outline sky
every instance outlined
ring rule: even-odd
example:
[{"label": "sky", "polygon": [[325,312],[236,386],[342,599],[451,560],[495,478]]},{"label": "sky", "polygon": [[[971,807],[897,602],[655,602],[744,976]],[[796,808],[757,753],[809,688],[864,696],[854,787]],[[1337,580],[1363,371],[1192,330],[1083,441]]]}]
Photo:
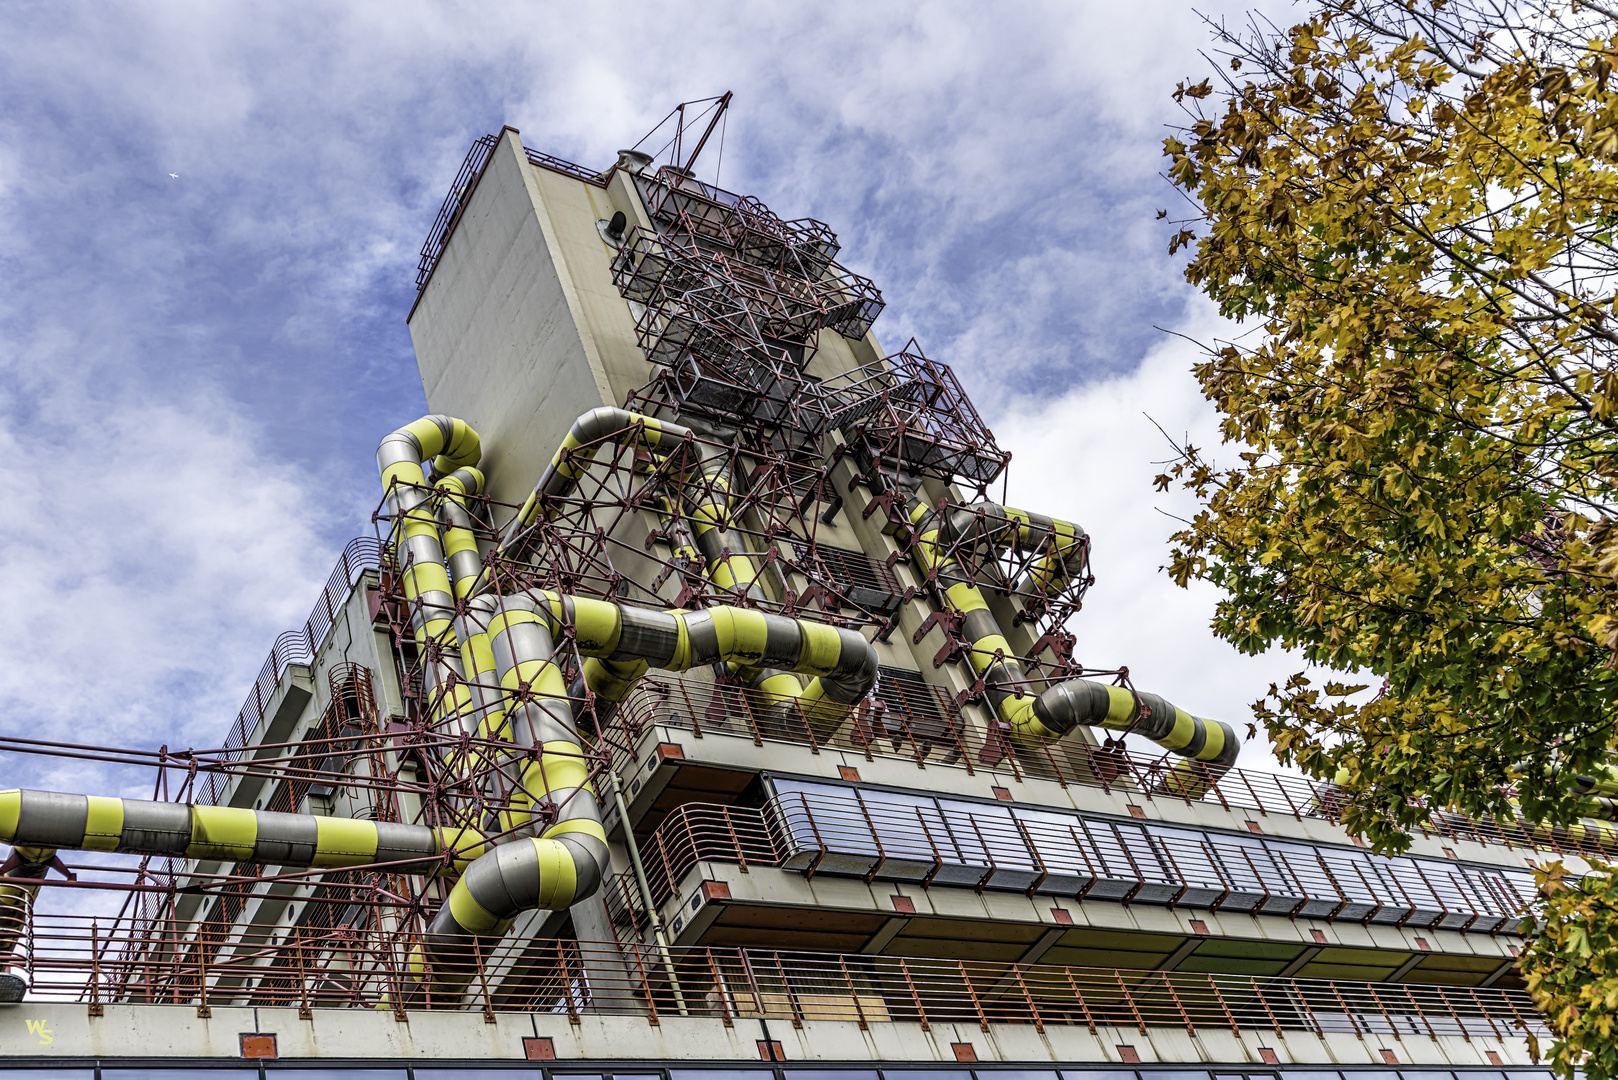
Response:
[{"label": "sky", "polygon": [[[1247,4],[1196,10],[1179,0],[976,3],[592,3],[102,4],[9,0],[0,10],[0,453],[9,470],[0,575],[9,597],[0,631],[0,732],[119,746],[218,746],[276,634],[301,624],[345,542],[370,530],[378,438],[426,411],[406,326],[420,246],[469,144],[509,123],[530,147],[603,169],[680,101],[734,91],[722,146],[705,151],[701,171],[791,217],[811,215],[834,225],[848,266],[875,279],[889,302],[875,333],[891,349],[915,336],[929,356],[953,365],[1013,460],[1008,501],[1089,528],[1098,582],[1074,628],[1086,664],[1131,667],[1137,686],[1245,729],[1251,701],[1301,665],[1287,656],[1243,657],[1210,635],[1211,588],[1177,589],[1160,570],[1186,497],[1151,488],[1171,435],[1215,446],[1216,417],[1188,372],[1197,350],[1171,331],[1204,340],[1232,332],[1182,280],[1158,208],[1185,209],[1161,175],[1161,141],[1180,115],[1170,96],[1176,81],[1208,73],[1206,17],[1240,19]],[[10,784],[144,796],[132,779],[75,762],[1,757]],[[1262,5],[1283,24],[1295,9],[1270,0]],[[1266,748],[1254,744],[1241,761],[1264,766]]]}]

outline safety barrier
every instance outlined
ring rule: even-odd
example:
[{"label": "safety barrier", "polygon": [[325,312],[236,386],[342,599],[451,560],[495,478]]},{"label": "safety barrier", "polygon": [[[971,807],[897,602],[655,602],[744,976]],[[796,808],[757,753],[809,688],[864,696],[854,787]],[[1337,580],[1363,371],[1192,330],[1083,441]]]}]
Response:
[{"label": "safety barrier", "polygon": [[367,1008],[565,1012],[572,1020],[601,1013],[641,1015],[652,1025],[669,1015],[695,1015],[724,1020],[764,1016],[797,1025],[816,1020],[850,1021],[863,1026],[890,1023],[989,1025],[1009,1023],[1148,1031],[1154,1028],[1206,1031],[1373,1035],[1391,1038],[1504,1038],[1547,1034],[1544,1022],[1521,992],[1497,989],[1347,982],[996,962],[711,947],[669,948],[565,940],[494,943],[457,964],[437,964],[433,984],[454,990],[427,994],[407,966],[416,934],[364,935],[347,926],[315,931],[284,927],[250,927],[226,940],[198,945],[180,928],[155,927],[138,950],[120,950],[121,940],[82,918],[38,919],[27,955],[20,958],[35,1000],[78,1000],[96,1010],[109,1003],[192,1005],[204,1016],[212,1006]]},{"label": "safety barrier", "polygon": [[[760,808],[688,804],[680,806],[640,845],[653,899],[660,904],[676,894],[684,877],[701,861],[735,863],[745,872],[755,865],[836,876],[1110,901],[1484,933],[1514,933],[1534,890],[1526,873],[1267,838],[1201,832],[1080,814],[777,780],[777,796]],[[609,904],[617,925],[639,928],[642,917],[635,895],[623,892]]]},{"label": "safety barrier", "polygon": [[[1347,800],[1336,787],[1300,777],[1234,767],[1220,775],[1170,755],[1155,756],[1133,753],[1116,744],[1095,745],[1075,739],[1012,751],[941,688],[915,679],[902,682],[885,677],[872,700],[835,722],[738,687],[723,686],[690,677],[660,675],[644,679],[618,712],[612,728],[614,742],[631,747],[652,725],[687,730],[698,739],[711,734],[747,737],[757,744],[780,742],[859,754],[866,759],[897,758],[914,761],[919,767],[946,766],[977,772],[985,755],[996,758],[995,771],[1129,794],[1133,798],[1209,804],[1243,816],[1313,817],[1339,823]],[[1617,831],[1581,825],[1572,830],[1445,813],[1435,815],[1422,834],[1443,839],[1611,859],[1618,856]]]},{"label": "safety barrier", "polygon": [[[273,697],[281,679],[290,665],[310,663],[359,576],[382,565],[381,546],[375,538],[355,538],[344,549],[303,627],[283,633],[278,637],[221,745],[228,751],[239,752],[263,718],[265,709]],[[225,773],[213,772],[198,777],[191,801],[213,806],[229,785],[230,777]],[[226,760],[233,760],[236,755],[232,752]]]}]

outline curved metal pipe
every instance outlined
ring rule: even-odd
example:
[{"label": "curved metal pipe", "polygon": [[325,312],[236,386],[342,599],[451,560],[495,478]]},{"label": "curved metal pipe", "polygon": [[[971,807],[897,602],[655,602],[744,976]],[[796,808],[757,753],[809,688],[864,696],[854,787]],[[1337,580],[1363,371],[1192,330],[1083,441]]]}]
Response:
[{"label": "curved metal pipe", "polygon": [[603,441],[622,442],[625,437],[635,437],[648,450],[659,448],[666,450],[674,444],[694,436],[691,429],[682,425],[611,406],[602,406],[581,415],[574,423],[522,507],[502,535],[499,546],[502,550],[509,546],[538,519],[541,499],[548,497],[563,497],[576,488],[579,479],[589,468]]},{"label": "curved metal pipe", "polygon": [[431,497],[423,466],[430,459],[436,471],[446,475],[477,464],[481,453],[479,435],[462,420],[436,414],[419,419],[383,437],[376,454],[377,463],[391,513],[401,524],[402,535],[398,544],[405,594],[415,605],[413,624],[419,641],[436,636],[449,627],[454,607],[454,597],[445,564],[437,517],[429,508]]},{"label": "curved metal pipe", "polygon": [[[559,910],[593,894],[604,879],[607,851],[596,794],[587,781],[588,767],[571,722],[561,670],[551,659],[554,639],[564,623],[572,626],[577,649],[586,657],[587,680],[595,663],[597,692],[619,702],[649,667],[678,671],[717,663],[770,664],[815,677],[802,697],[852,706],[875,685],[878,659],[874,648],[857,632],[745,609],[719,607],[689,612],[666,612],[536,590],[502,598],[488,628],[502,687],[521,702],[508,712],[512,741],[540,752],[520,758],[529,762],[517,784],[532,797],[542,795],[557,808],[558,818],[539,835],[495,848],[471,864],[427,929],[428,957],[459,951],[477,936],[502,935],[519,913],[536,908]],[[611,672],[599,666],[606,661],[623,666]]]},{"label": "curved metal pipe", "polygon": [[9,866],[0,877],[0,968],[4,968],[26,928],[32,902],[39,889],[40,885],[13,883],[9,878],[41,879],[45,877],[56,854],[54,849],[19,845],[14,848],[13,858],[8,861]]},{"label": "curved metal pipe", "polygon": [[[481,491],[482,475],[474,468],[482,454],[479,434],[462,420],[435,413],[421,418],[383,437],[377,452],[377,464],[390,509],[402,533],[395,549],[406,597],[411,603],[413,632],[418,642],[438,641],[442,645],[445,632],[452,631],[456,596],[465,596],[472,586],[451,585],[438,516],[431,508],[432,497],[423,467],[428,460],[447,488],[445,503],[456,503],[464,512],[464,498],[473,486]],[[429,684],[422,691],[438,716],[461,713],[470,701],[459,656],[441,647],[426,668]],[[468,518],[464,535],[456,534],[457,571],[480,565]]]},{"label": "curved metal pipe", "polygon": [[[944,542],[971,536],[971,529],[983,527],[983,511],[999,511],[1012,520],[1029,522],[1000,542],[1017,542],[1025,527],[1033,534],[1046,528],[1060,535],[1064,525],[1074,538],[1072,554],[1055,557],[1065,550],[1059,545],[1044,561],[1038,584],[1044,587],[1061,587],[1063,574],[1071,573],[1070,562],[1083,556],[1082,528],[991,504],[977,504],[947,518],[922,504],[909,515],[915,529],[914,558],[924,575],[935,571],[946,602],[962,615],[961,631],[971,646],[967,657],[975,673],[982,678],[990,706],[1016,737],[1048,741],[1060,738],[1081,724],[1138,733],[1169,751],[1220,772],[1234,763],[1241,745],[1231,725],[1195,716],[1159,697],[1077,678],[1055,684],[1036,696],[1023,689],[1029,678],[979,590],[953,559],[941,552]],[[1192,769],[1173,779],[1178,789],[1187,789],[1200,782]]]},{"label": "curved metal pipe", "polygon": [[937,524],[937,545],[952,544],[967,538],[991,551],[1045,551],[1033,565],[1019,588],[1030,588],[1047,596],[1055,595],[1083,570],[1088,554],[1088,536],[1083,528],[1073,523],[990,502],[978,502],[948,509],[943,515],[928,507],[916,527],[925,534],[933,523]]},{"label": "curved metal pipe", "polygon": [[435,480],[435,487],[445,494],[438,510],[442,528],[443,547],[453,594],[458,599],[469,595],[483,566],[477,546],[472,515],[467,502],[468,497],[483,494],[486,479],[480,470],[467,465]]}]

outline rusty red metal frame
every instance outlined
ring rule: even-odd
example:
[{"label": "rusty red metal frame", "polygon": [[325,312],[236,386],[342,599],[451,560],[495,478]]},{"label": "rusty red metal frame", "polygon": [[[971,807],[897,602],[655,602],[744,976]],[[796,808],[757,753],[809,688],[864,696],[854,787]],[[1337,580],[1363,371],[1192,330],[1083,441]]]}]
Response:
[{"label": "rusty red metal frame", "polygon": [[307,1016],[315,1009],[378,1008],[499,1012],[554,1011],[578,1022],[583,1013],[638,1016],[655,1027],[663,1017],[774,1018],[797,1027],[821,1019],[873,1024],[1024,1025],[1107,1029],[1121,1038],[1158,1027],[1202,1032],[1378,1035],[1406,1039],[1550,1037],[1547,1027],[1523,992],[1488,988],[1325,981],[1282,976],[1241,976],[721,947],[656,947],[559,939],[508,944],[458,965],[439,964],[435,973],[458,989],[435,994],[422,991],[407,966],[417,933],[367,934],[341,924],[288,934],[260,929],[225,940],[187,936],[181,927],[158,923],[139,935],[99,927],[92,920],[63,917],[37,920],[23,962],[37,1000],[81,1001],[94,1011],[109,1003],[191,1006],[203,1017],[214,1007],[296,1007]]}]

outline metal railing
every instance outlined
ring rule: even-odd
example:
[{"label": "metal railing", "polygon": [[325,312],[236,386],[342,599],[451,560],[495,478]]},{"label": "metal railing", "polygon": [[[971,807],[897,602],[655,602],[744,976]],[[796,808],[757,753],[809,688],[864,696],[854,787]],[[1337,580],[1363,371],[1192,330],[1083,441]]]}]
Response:
[{"label": "metal railing", "polygon": [[848,714],[782,702],[742,687],[705,682],[659,672],[644,677],[617,711],[613,725],[632,744],[653,724],[690,730],[699,739],[707,734],[740,735],[762,746],[766,740],[857,753],[869,760],[876,756],[909,758],[920,764],[958,764],[973,772],[965,720],[949,695],[938,687],[906,683],[901,694],[882,692]]},{"label": "metal railing", "polygon": [[[782,793],[760,808],[689,803],[678,807],[639,845],[654,901],[660,905],[676,895],[687,875],[703,861],[737,864],[743,873],[758,865],[816,874],[1096,900],[1484,933],[1514,933],[1533,892],[1527,875],[1287,841],[1205,834],[1076,814],[867,793],[885,804],[828,789]],[[646,921],[635,894],[620,887],[607,901],[615,926],[637,936]]]},{"label": "metal railing", "polygon": [[[845,715],[779,702],[747,689],[656,672],[643,679],[619,709],[613,725],[617,740],[631,747],[652,725],[687,730],[698,738],[714,734],[748,737],[757,745],[780,742],[858,754],[866,758],[910,759],[920,767],[992,768],[1018,778],[1029,777],[1123,793],[1130,798],[1209,804],[1237,814],[1317,818],[1340,824],[1346,798],[1336,787],[1301,777],[1236,767],[1218,775],[1171,755],[1152,756],[1133,753],[1114,743],[1095,745],[1073,739],[1035,747],[1015,747],[986,728],[940,687],[907,682],[901,695],[879,687],[876,696]],[[1570,829],[1444,813],[1434,816],[1422,835],[1448,840],[1610,859],[1618,856],[1618,831],[1581,826]]]},{"label": "metal railing", "polygon": [[490,134],[481,137],[473,143],[457,173],[424,242],[419,258],[415,283],[419,295],[430,278],[452,231],[484,170],[498,141],[498,135]]},{"label": "metal railing", "polygon": [[[361,573],[382,566],[381,546],[375,538],[352,539],[339,557],[303,628],[281,634],[276,640],[222,744],[231,761],[245,745],[263,718],[265,709],[274,696],[280,680],[290,665],[310,663]],[[198,776],[192,801],[213,806],[229,785],[230,776],[220,771]]]},{"label": "metal railing", "polygon": [[796,1026],[820,1019],[872,1024],[1023,1024],[1147,1030],[1156,1028],[1287,1033],[1377,1035],[1393,1039],[1546,1037],[1546,1026],[1523,993],[1501,989],[1365,983],[965,960],[857,955],[715,947],[661,948],[566,940],[485,939],[455,955],[429,954],[424,967],[411,968],[417,943],[409,934],[367,935],[344,928],[317,931],[256,926],[240,937],[200,943],[175,929],[155,947],[148,941],[133,951],[86,919],[37,919],[22,962],[35,1000],[82,1001],[95,1011],[111,1003],[195,1006],[202,1016],[213,1006],[355,1008],[565,1012],[575,1022],[590,1014],[638,1015],[655,1025],[666,1015],[697,1015],[730,1023],[739,1018],[779,1018]]}]

